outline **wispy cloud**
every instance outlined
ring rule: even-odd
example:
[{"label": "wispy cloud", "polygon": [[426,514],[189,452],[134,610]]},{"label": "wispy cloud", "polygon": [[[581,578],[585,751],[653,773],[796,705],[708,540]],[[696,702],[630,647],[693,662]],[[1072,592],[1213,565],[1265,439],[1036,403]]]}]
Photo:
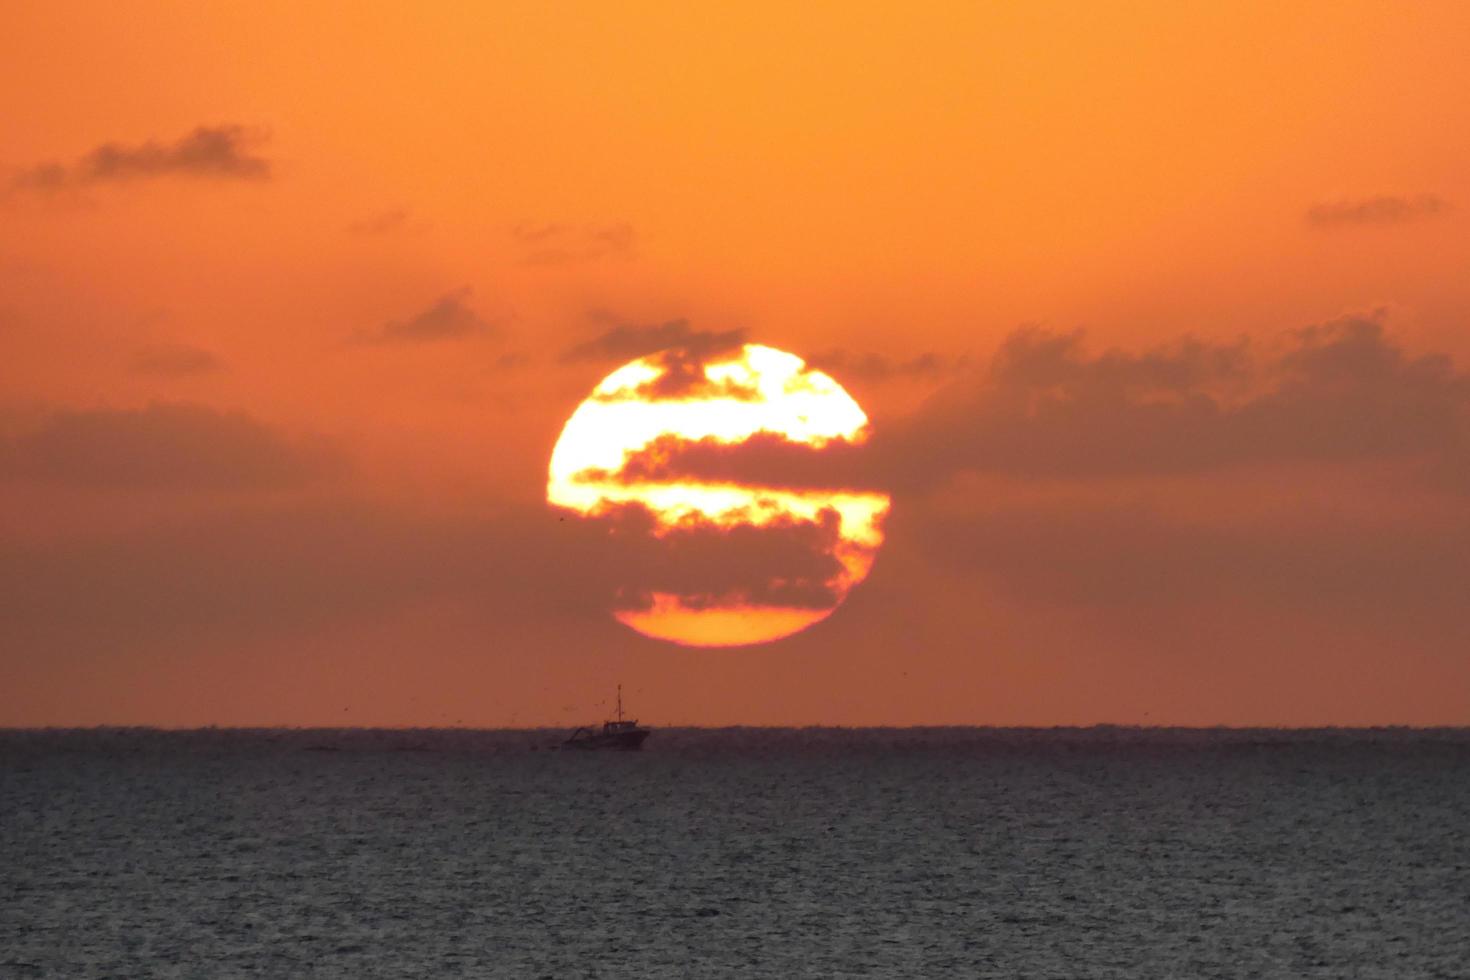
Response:
[{"label": "wispy cloud", "polygon": [[493,325],[473,310],[467,302],[472,292],[471,287],[465,286],[442,296],[426,309],[407,319],[391,320],[374,330],[361,332],[355,338],[360,344],[423,344],[485,336],[495,331]]},{"label": "wispy cloud", "polygon": [[905,379],[918,379],[933,380],[945,377],[965,365],[965,358],[952,358],[930,351],[907,358],[895,358],[875,352],[860,352],[843,349],[829,349],[806,358],[809,366],[836,376],[839,380],[854,378],[873,383],[880,383]]},{"label": "wispy cloud", "polygon": [[387,235],[407,230],[410,216],[408,210],[401,208],[394,208],[368,215],[350,223],[347,228],[348,232],[353,235],[368,237]]},{"label": "wispy cloud", "polygon": [[1308,224],[1320,229],[1329,229],[1366,226],[1384,226],[1402,224],[1445,214],[1452,209],[1446,200],[1435,194],[1422,194],[1415,196],[1378,195],[1364,198],[1318,203],[1308,209],[1305,216]]},{"label": "wispy cloud", "polygon": [[40,164],[23,171],[12,180],[15,189],[44,192],[83,188],[96,185],[173,177],[205,178],[227,180],[261,181],[272,177],[271,162],[251,149],[266,141],[264,132],[235,124],[201,126],[177,140],[169,142],[150,140],[136,144],[109,142],[100,145],[70,165],[55,161]]},{"label": "wispy cloud", "polygon": [[[681,318],[656,324],[644,325],[617,323],[591,339],[569,347],[560,354],[559,359],[562,363],[624,361],[666,350],[678,350],[697,359],[740,346],[746,342],[746,332],[741,329],[714,331],[694,329],[686,319]],[[611,318],[606,313],[594,313],[593,318],[605,321]]]},{"label": "wispy cloud", "polygon": [[136,352],[130,366],[134,373],[166,377],[181,377],[218,371],[222,366],[220,360],[211,352],[202,348],[186,344],[161,344],[145,347]]},{"label": "wispy cloud", "polygon": [[600,225],[573,225],[553,223],[540,225],[516,225],[511,230],[512,238],[520,250],[520,261],[530,265],[564,265],[616,257],[631,257],[635,243],[634,227],[625,222]]}]

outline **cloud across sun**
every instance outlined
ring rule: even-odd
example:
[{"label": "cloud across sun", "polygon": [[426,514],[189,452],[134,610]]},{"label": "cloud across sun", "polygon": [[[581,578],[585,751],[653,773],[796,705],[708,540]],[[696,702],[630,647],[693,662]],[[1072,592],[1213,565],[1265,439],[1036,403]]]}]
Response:
[{"label": "cloud across sun", "polygon": [[826,464],[850,459],[869,438],[868,416],[835,380],[791,354],[760,345],[746,344],[714,354],[676,348],[629,362],[606,377],[569,418],[550,459],[548,502],[594,524],[616,571],[609,601],[618,620],[649,636],[693,646],[730,646],[765,642],[790,635],[827,617],[868,573],[881,543],[890,497],[873,489],[844,486],[847,466]]}]

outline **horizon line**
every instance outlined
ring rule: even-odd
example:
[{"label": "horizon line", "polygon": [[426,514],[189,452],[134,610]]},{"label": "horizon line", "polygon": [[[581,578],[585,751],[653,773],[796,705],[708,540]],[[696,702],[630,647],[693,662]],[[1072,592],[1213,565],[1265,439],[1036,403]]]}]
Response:
[{"label": "horizon line", "polygon": [[[1100,722],[1087,724],[908,724],[855,725],[820,723],[810,724],[730,725],[670,724],[654,728],[659,731],[895,731],[955,730],[989,732],[1081,732],[1105,730],[1148,732],[1178,731],[1183,732],[1372,732],[1391,731],[1442,732],[1449,731],[1470,733],[1470,722],[1433,724],[1388,723],[1374,724],[1321,724],[1317,725],[1223,724],[1198,725],[1176,724],[1137,724]],[[566,730],[566,723],[525,726],[409,725],[204,725],[182,726],[104,723],[93,725],[0,725],[0,734],[15,733],[148,732],[167,734],[290,732],[406,732],[531,733]]]}]

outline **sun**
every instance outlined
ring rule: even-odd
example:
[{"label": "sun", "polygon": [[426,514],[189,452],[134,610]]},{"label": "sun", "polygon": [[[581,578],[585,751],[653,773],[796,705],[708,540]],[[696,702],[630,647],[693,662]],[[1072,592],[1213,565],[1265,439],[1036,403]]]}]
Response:
[{"label": "sun", "polygon": [[608,375],[569,418],[550,457],[548,503],[589,524],[608,557],[607,601],[618,620],[648,636],[691,646],[731,646],[766,642],[790,635],[826,618],[868,574],[880,546],[890,498],[864,481],[861,461],[870,431],[867,416],[840,384],[795,355],[751,343],[718,353],[674,349],[632,361]]}]

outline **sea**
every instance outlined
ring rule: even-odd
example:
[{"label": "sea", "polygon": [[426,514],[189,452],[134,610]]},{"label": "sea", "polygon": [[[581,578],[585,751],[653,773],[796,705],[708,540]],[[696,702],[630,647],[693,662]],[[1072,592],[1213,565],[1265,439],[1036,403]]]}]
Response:
[{"label": "sea", "polygon": [[440,730],[0,730],[0,978],[727,978],[1470,978],[1470,730],[1200,730],[1104,728],[1075,729],[658,729],[641,753],[557,751],[563,732]]}]

